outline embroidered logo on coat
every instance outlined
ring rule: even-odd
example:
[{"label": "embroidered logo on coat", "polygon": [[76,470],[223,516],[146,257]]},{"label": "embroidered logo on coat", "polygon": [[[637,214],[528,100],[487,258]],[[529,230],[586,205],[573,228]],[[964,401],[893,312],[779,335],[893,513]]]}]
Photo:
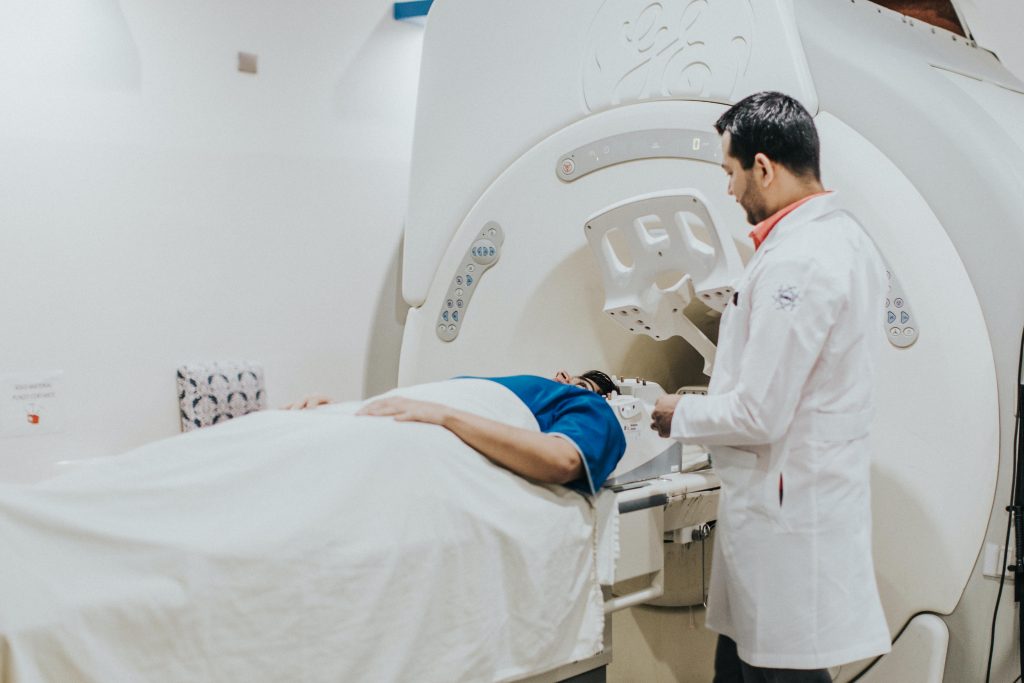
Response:
[{"label": "embroidered logo on coat", "polygon": [[800,298],[797,288],[790,286],[780,287],[774,297],[774,301],[777,309],[780,310],[792,311],[797,307]]}]

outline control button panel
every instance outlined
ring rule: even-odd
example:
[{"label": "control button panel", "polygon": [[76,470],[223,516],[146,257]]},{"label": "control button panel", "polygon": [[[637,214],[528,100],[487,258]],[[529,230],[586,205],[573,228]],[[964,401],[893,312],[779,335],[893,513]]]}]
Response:
[{"label": "control button panel", "polygon": [[720,164],[722,160],[722,150],[718,134],[713,130],[675,129],[650,129],[624,133],[593,141],[560,156],[556,164],[556,175],[564,182],[572,182],[592,172],[617,164],[641,159],[664,158],[690,159]]},{"label": "control button panel", "polygon": [[437,336],[443,341],[451,341],[456,338],[468,313],[468,307],[484,273],[499,260],[504,239],[504,232],[498,223],[491,221],[484,225],[467,251],[451,279],[438,316]]},{"label": "control button panel", "polygon": [[886,272],[888,280],[888,287],[885,300],[884,323],[887,337],[894,346],[901,348],[909,347],[917,341],[919,334],[917,322],[901,286],[892,269],[886,265]]}]

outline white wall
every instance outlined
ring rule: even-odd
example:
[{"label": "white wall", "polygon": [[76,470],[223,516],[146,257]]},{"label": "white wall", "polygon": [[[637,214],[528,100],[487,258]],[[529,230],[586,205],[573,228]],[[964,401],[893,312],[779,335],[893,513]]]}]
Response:
[{"label": "white wall", "polygon": [[[397,276],[422,27],[390,19],[392,3],[381,0],[307,0],[303,2],[228,0],[6,0],[0,6],[0,345],[0,373],[62,369],[63,433],[0,439],[0,478],[36,476],[52,460],[118,452],[179,430],[174,371],[181,362],[242,358],[265,366],[269,403],[276,406],[316,389],[347,400],[394,385],[402,318]],[[237,51],[258,53],[258,75],[237,72]]]},{"label": "white wall", "polygon": [[957,0],[957,4],[963,13],[972,35],[979,44],[997,54],[1003,64],[1020,79],[1024,80],[1024,3],[1019,0]]}]

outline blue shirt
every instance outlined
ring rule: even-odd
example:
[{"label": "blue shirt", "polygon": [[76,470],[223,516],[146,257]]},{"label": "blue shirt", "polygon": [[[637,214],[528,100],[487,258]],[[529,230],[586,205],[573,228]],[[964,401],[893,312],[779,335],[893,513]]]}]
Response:
[{"label": "blue shirt", "polygon": [[479,378],[497,382],[510,390],[526,405],[536,418],[541,432],[562,436],[571,442],[580,454],[584,469],[583,477],[568,483],[568,487],[583,493],[596,493],[614,469],[625,452],[626,444],[624,434],[614,413],[603,396],[579,387],[532,375]]}]

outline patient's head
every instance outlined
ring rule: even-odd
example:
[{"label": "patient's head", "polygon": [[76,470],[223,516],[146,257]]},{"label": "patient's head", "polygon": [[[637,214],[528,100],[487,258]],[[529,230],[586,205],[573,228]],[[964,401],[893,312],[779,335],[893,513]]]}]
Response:
[{"label": "patient's head", "polygon": [[553,379],[557,382],[565,384],[571,384],[599,394],[603,396],[607,396],[617,390],[617,386],[610,376],[604,372],[599,370],[590,370],[578,376],[572,375],[566,371],[562,370],[557,373]]}]

